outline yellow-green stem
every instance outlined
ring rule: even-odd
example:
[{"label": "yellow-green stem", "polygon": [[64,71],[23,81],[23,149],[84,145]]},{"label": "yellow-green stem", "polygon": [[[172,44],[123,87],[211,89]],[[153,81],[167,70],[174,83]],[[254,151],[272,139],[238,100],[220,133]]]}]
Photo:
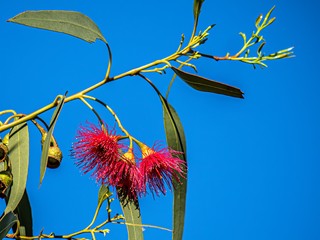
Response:
[{"label": "yellow-green stem", "polygon": [[[201,38],[193,38],[187,46],[181,50],[174,53],[164,58],[159,60],[155,60],[155,61],[134,69],[128,71],[115,76],[111,78],[109,77],[110,69],[110,63],[108,66],[106,77],[101,81],[75,94],[65,98],[64,102],[66,103],[82,97],[87,93],[91,91],[100,87],[108,82],[117,80],[127,76],[131,76],[136,75],[141,72],[141,71],[163,63],[170,65],[170,61],[173,61],[177,59],[181,56],[186,55],[191,49],[195,45],[201,41]],[[33,119],[37,116],[57,106],[59,100],[62,96],[58,96],[53,102],[27,115],[13,122],[0,126],[0,133],[9,129],[17,125],[22,123]]]}]

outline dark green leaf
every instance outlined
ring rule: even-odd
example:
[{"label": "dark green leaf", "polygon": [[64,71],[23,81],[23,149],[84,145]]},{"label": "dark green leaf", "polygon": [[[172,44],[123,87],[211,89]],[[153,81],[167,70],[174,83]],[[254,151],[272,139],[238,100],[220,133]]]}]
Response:
[{"label": "dark green leaf", "polygon": [[50,123],[49,129],[46,136],[45,140],[42,147],[42,151],[40,167],[40,184],[42,183],[45,173],[47,165],[48,159],[48,155],[51,139],[52,134],[57,120],[62,108],[63,104],[64,104],[65,96],[61,96],[60,99],[59,103],[56,108],[52,116]]},{"label": "dark green leaf", "polygon": [[96,39],[99,39],[106,43],[106,40],[97,26],[92,20],[83,14],[78,12],[57,10],[42,10],[40,11],[28,11],[21,13],[10,19],[8,21],[32,27],[44,29],[63,33],[68,34],[86,41],[91,43],[96,41]]},{"label": "dark green leaf", "polygon": [[31,236],[33,236],[33,232],[32,215],[31,207],[29,199],[26,191],[25,191],[23,196],[15,211],[13,212],[17,214],[20,224],[21,227],[24,227],[24,231],[25,233],[20,232],[20,235]]},{"label": "dark green leaf", "polygon": [[216,93],[239,98],[243,98],[243,92],[239,89],[225,84],[204,78],[203,77],[188,73],[174,67],[172,67],[173,71],[183,80],[189,85],[193,88],[200,91]]},{"label": "dark green leaf", "polygon": [[125,218],[127,231],[128,233],[128,240],[143,240],[142,224],[140,212],[139,204],[131,201],[125,201],[127,200],[119,202],[121,203],[122,210]]},{"label": "dark green leaf", "polygon": [[13,178],[13,183],[11,189],[10,195],[7,206],[5,210],[5,213],[15,210],[24,194],[25,191],[28,172],[29,158],[29,134],[28,127],[27,123],[23,123],[14,127],[10,133],[9,144],[9,154],[12,172]]},{"label": "dark green leaf", "polygon": [[[164,124],[166,133],[167,142],[169,147],[173,149],[184,153],[181,157],[182,160],[186,161],[186,142],[183,128],[179,118],[176,112],[172,106],[162,97],[160,97],[162,103],[163,109]],[[186,202],[187,180],[187,169],[185,169],[186,174],[185,178],[180,178],[181,184],[176,183],[174,188],[173,211],[173,231],[172,240],[182,240],[184,225],[185,214]]]},{"label": "dark green leaf", "polygon": [[16,215],[11,211],[8,211],[0,220],[0,240],[5,238],[7,234],[14,224],[18,222],[18,219]]}]

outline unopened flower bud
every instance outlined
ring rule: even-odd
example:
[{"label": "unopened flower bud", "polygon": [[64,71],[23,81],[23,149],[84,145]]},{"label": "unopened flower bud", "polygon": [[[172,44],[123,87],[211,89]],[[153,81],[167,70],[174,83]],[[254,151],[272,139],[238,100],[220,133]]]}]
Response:
[{"label": "unopened flower bud", "polygon": [[48,158],[47,167],[52,169],[57,168],[59,167],[62,160],[62,153],[59,147],[57,146],[51,146],[50,148],[49,146]]},{"label": "unopened flower bud", "polygon": [[10,187],[13,181],[11,173],[7,171],[2,171],[4,172],[0,172],[0,198],[3,198],[7,197],[10,189]]},{"label": "unopened flower bud", "polygon": [[8,147],[3,143],[1,141],[0,146],[0,162],[2,162],[6,160],[7,158],[8,151]]}]

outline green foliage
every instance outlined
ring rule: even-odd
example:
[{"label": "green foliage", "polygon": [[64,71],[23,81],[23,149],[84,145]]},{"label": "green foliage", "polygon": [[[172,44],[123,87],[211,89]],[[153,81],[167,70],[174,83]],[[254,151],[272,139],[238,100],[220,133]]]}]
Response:
[{"label": "green foliage", "polygon": [[17,23],[28,26],[48,30],[65,33],[89,42],[89,43],[94,42],[99,39],[106,43],[108,43],[97,26],[91,19],[79,12],[56,10],[42,10],[40,11],[27,11],[20,14],[8,20],[10,22]]},{"label": "green foliage", "polygon": [[22,124],[15,126],[12,130],[10,134],[9,145],[9,152],[11,167],[12,168],[13,182],[11,189],[10,195],[8,201],[5,211],[7,213],[15,210],[23,196],[25,191],[27,179],[29,162],[29,132],[27,123],[22,123]]},{"label": "green foliage", "polygon": [[[32,215],[31,206],[26,190],[25,191],[22,198],[14,212],[17,216],[19,220],[19,226],[20,224],[19,231],[19,235],[32,236],[33,236],[33,224]],[[16,229],[14,226],[13,230],[15,231]]]},{"label": "green foliage", "polygon": [[[250,64],[252,64],[254,68],[256,65],[260,65],[262,67],[267,67],[266,61],[270,60],[274,60],[293,57],[292,47],[275,52],[267,55],[262,52],[262,50],[266,43],[264,38],[261,34],[262,30],[271,25],[275,21],[275,17],[270,18],[271,14],[276,7],[272,7],[270,11],[266,15],[263,20],[263,15],[259,15],[255,22],[256,29],[248,40],[245,33],[239,32],[243,40],[243,46],[236,54],[232,55],[228,53],[223,57],[213,56],[205,54],[199,54],[202,56],[212,58],[216,60],[227,60],[238,61]],[[250,48],[258,44],[260,45],[257,48],[257,56],[250,57]]]},{"label": "green foliage", "polygon": [[98,197],[98,206],[102,206],[100,205],[108,198],[109,198],[112,194],[108,186],[104,185],[102,185],[99,190]]},{"label": "green foliage", "polygon": [[60,100],[52,116],[50,123],[48,132],[47,132],[45,140],[42,147],[42,151],[40,167],[40,183],[41,185],[45,174],[45,173],[48,161],[49,148],[51,144],[52,140],[52,134],[57,120],[61,111],[63,104],[64,104],[65,96],[61,96],[56,99],[60,99]]},{"label": "green foliage", "polygon": [[204,1],[205,0],[194,0],[193,10],[194,18],[195,20],[199,18],[200,13],[202,5]]},{"label": "green foliage", "polygon": [[[161,98],[162,102],[164,123],[166,135],[168,146],[177,151],[183,152],[182,159],[187,163],[186,154],[186,141],[184,133],[183,127],[177,114],[174,108],[163,98]],[[187,183],[187,169],[184,169],[186,173],[185,178],[180,178],[181,183],[175,183],[174,186],[173,212],[173,231],[172,240],[181,240],[183,235],[185,216],[186,203]]]},{"label": "green foliage", "polygon": [[122,209],[125,219],[126,226],[128,235],[128,240],[143,240],[142,222],[141,217],[140,211],[139,204],[133,202],[127,201],[122,201],[121,204]]},{"label": "green foliage", "polygon": [[18,219],[16,215],[11,211],[8,211],[0,220],[0,240],[5,238],[6,236],[6,235],[13,226],[15,224],[18,222]]},{"label": "green foliage", "polygon": [[[213,26],[211,25],[203,31],[196,35],[200,13],[204,0],[194,0],[193,5],[194,24],[190,40],[185,45],[183,36],[179,45],[178,50],[164,58],[147,64],[112,77],[109,76],[111,68],[111,49],[98,27],[91,19],[81,13],[77,12],[54,10],[30,11],[24,12],[8,20],[8,21],[28,26],[67,34],[81,39],[90,43],[94,42],[98,39],[104,42],[108,48],[109,60],[108,68],[104,79],[90,87],[68,97],[59,95],[54,102],[30,114],[17,114],[12,110],[7,110],[0,112],[0,116],[9,113],[13,114],[5,121],[0,123],[0,133],[11,128],[9,146],[10,165],[5,161],[0,165],[0,169],[5,170],[10,166],[12,171],[13,183],[4,216],[0,220],[0,239],[5,237],[10,228],[17,230],[13,237],[17,238],[22,235],[32,236],[32,217],[30,203],[25,189],[28,171],[29,155],[29,135],[27,121],[33,121],[43,135],[42,152],[40,167],[40,186],[43,180],[48,162],[49,150],[55,141],[52,134],[63,105],[68,102],[75,100],[81,100],[95,115],[104,127],[104,123],[99,114],[89,103],[87,99],[95,101],[101,104],[111,113],[122,132],[121,140],[129,139],[131,149],[134,141],[141,149],[142,142],[131,136],[121,123],[119,118],[109,106],[100,100],[86,94],[110,82],[115,81],[127,76],[139,76],[146,80],[159,96],[162,106],[164,126],[168,148],[183,153],[179,156],[187,166],[186,140],[183,127],[177,112],[163,96],[157,87],[141,73],[164,73],[166,68],[171,68],[175,74],[169,86],[168,93],[176,75],[193,88],[200,91],[214,93],[243,99],[243,92],[238,88],[205,78],[201,76],[183,71],[182,67],[191,67],[196,70],[196,66],[191,61],[204,57],[220,60],[226,60],[239,61],[255,65],[266,66],[264,61],[292,57],[292,47],[267,55],[262,52],[266,43],[260,32],[274,22],[275,18],[270,18],[273,8],[268,12],[264,19],[261,14],[255,22],[256,29],[249,39],[244,33],[240,33],[243,39],[243,47],[234,55],[227,54],[223,57],[209,55],[195,50],[198,46],[205,43]],[[123,215],[111,216],[111,202],[114,200],[108,186],[102,185],[99,191],[96,211],[90,224],[82,230],[68,235],[59,236],[59,238],[71,239],[75,236],[87,233],[94,239],[96,233],[108,234],[109,230],[101,228],[109,223],[126,224],[129,240],[143,240],[143,236],[141,214],[138,200],[120,199]],[[178,181],[172,179],[174,188],[173,211],[173,240],[182,240],[184,227],[186,205],[187,179],[188,168],[184,168],[185,176]],[[47,132],[43,132],[43,130],[35,121],[41,113],[55,108]],[[108,218],[103,222],[93,227],[96,223],[98,212],[106,201]],[[257,56],[249,57],[250,50],[255,44],[257,48]],[[54,234],[46,235],[41,233],[37,238],[55,238]],[[115,186],[118,190],[122,186]],[[180,67],[174,67],[177,63]]]},{"label": "green foliage", "polygon": [[197,90],[206,92],[210,92],[239,98],[243,98],[243,94],[241,90],[237,88],[221,83],[201,77],[201,76],[196,75],[185,72],[177,68],[172,67],[173,71],[183,80],[190,86]]}]

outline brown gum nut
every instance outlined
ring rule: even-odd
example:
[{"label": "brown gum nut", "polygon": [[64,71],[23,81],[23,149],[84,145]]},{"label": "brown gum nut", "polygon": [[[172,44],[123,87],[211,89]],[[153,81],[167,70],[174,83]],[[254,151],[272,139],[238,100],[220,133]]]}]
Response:
[{"label": "brown gum nut", "polygon": [[54,169],[59,167],[62,160],[62,153],[59,147],[55,146],[51,146],[53,147],[49,147],[48,159],[47,166],[49,168],[50,168]]}]

